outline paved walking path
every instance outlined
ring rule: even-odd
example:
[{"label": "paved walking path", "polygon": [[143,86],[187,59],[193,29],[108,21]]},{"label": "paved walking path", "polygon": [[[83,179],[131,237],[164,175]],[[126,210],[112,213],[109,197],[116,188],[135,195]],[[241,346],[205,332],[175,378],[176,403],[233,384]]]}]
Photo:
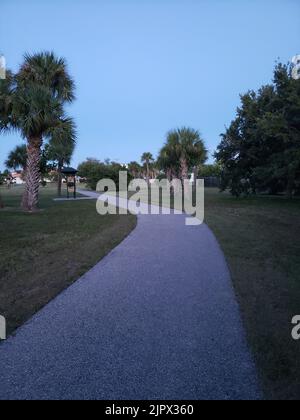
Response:
[{"label": "paved walking path", "polygon": [[222,253],[213,235],[206,225],[186,227],[184,215],[139,216],[138,226],[128,238],[78,281],[55,299],[17,331],[16,335],[0,345],[0,399],[221,399],[255,399],[260,397],[255,370],[246,342],[238,307],[231,284],[230,276]]}]

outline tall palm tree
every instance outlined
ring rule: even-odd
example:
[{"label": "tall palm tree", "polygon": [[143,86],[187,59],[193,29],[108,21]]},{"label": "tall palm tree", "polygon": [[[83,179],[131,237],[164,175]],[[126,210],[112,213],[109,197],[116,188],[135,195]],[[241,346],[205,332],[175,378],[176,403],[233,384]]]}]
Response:
[{"label": "tall palm tree", "polygon": [[196,130],[184,127],[179,129],[173,130],[168,133],[166,142],[163,148],[161,149],[158,160],[160,167],[168,173],[172,173],[172,177],[177,176],[183,181],[188,178],[189,171],[194,170],[207,160],[207,151],[205,147],[204,142],[201,137],[200,133]]},{"label": "tall palm tree", "polygon": [[40,167],[41,149],[44,139],[48,136],[51,131],[60,126],[66,118],[64,111],[64,104],[74,101],[74,83],[68,73],[66,63],[64,59],[55,57],[54,53],[44,52],[33,55],[25,55],[23,63],[18,73],[12,77],[6,89],[6,94],[7,104],[4,111],[0,109],[0,131],[16,129],[20,131],[21,135],[27,142],[26,189],[23,200],[24,207],[29,211],[37,211],[40,174]]},{"label": "tall palm tree", "polygon": [[149,183],[150,175],[150,163],[154,162],[154,160],[153,155],[149,152],[144,152],[141,158],[141,162],[146,165],[146,178],[148,183]]},{"label": "tall palm tree", "polygon": [[47,150],[47,158],[52,161],[57,162],[57,166],[58,180],[57,188],[58,196],[61,196],[62,184],[62,170],[65,165],[70,163],[75,148],[76,138],[75,126],[74,122],[71,118],[67,118],[60,122],[62,123],[50,131],[49,136],[49,142]]}]

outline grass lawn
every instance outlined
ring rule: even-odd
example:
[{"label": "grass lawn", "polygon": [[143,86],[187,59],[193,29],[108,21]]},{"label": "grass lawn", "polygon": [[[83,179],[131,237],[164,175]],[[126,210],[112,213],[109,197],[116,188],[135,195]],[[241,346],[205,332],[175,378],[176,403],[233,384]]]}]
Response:
[{"label": "grass lawn", "polygon": [[225,193],[220,193],[213,189],[206,189],[206,221],[217,237],[226,256],[231,271],[235,289],[240,305],[250,344],[256,359],[264,388],[266,397],[272,399],[300,399],[300,342],[292,340],[291,333],[292,328],[291,321],[293,316],[300,313],[300,199],[291,200],[281,197],[257,197],[236,199]]},{"label": "grass lawn", "polygon": [[6,205],[5,209],[0,210],[0,229],[1,233],[0,250],[0,314],[7,318],[8,333],[12,333],[15,329],[26,321],[36,312],[93,266],[128,235],[136,225],[136,216],[127,216],[115,215],[99,216],[96,212],[95,201],[61,202],[56,202],[52,200],[56,195],[54,186],[49,185],[45,188],[41,188],[40,212],[35,214],[26,214],[19,209],[22,191],[22,187],[13,187],[10,191],[0,186],[0,192]]}]

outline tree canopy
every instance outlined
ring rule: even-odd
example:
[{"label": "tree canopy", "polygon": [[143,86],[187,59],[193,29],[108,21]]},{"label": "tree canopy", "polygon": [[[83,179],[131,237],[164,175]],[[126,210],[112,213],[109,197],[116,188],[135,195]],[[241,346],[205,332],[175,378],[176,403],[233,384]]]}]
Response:
[{"label": "tree canopy", "polygon": [[[126,171],[126,168],[119,163],[107,160],[108,161],[103,162],[95,158],[88,158],[87,160],[81,163],[78,167],[78,175],[84,178],[86,178],[88,186],[93,190],[95,190],[98,182],[103,179],[109,179],[113,180],[118,188],[119,186],[119,171]],[[128,176],[128,183],[131,179],[130,173]]]},{"label": "tree canopy", "polygon": [[24,170],[26,168],[27,158],[27,149],[25,144],[17,146],[9,153],[7,160],[5,162],[5,166],[9,169],[13,169],[15,170],[20,169]]},{"label": "tree canopy", "polygon": [[232,194],[237,195],[264,192],[274,194],[286,191],[290,197],[299,190],[300,184],[300,81],[292,78],[291,68],[287,65],[278,64],[275,69],[273,83],[262,87],[257,92],[251,91],[241,96],[241,105],[237,110],[236,117],[224,134],[221,135],[221,142],[215,156],[222,169],[222,190],[229,188]]},{"label": "tree canopy", "polygon": [[201,165],[207,160],[207,151],[205,147],[204,142],[199,132],[191,128],[184,127],[179,129],[173,130],[168,133],[166,141],[163,147],[160,151],[157,163],[160,169],[164,170],[168,175],[168,177],[174,177],[182,179],[186,179],[188,175],[188,172]]}]

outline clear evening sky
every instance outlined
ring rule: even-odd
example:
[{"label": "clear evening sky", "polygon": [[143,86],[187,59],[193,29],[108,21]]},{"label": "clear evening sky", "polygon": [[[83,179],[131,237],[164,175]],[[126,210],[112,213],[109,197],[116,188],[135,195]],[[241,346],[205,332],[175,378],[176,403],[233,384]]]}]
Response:
[{"label": "clear evening sky", "polygon": [[[78,143],[72,164],[76,165],[87,157],[110,158],[123,163],[139,159],[143,152],[148,151],[156,155],[163,143],[167,130],[186,125],[200,130],[210,151],[214,151],[219,141],[219,135],[233,118],[239,102],[239,94],[258,87],[271,81],[275,61],[279,58],[286,63],[294,55],[300,52],[300,0],[74,0],[0,0],[0,53],[4,54],[9,68],[16,71],[24,53],[51,50],[66,59],[77,86],[77,99],[68,112],[75,117],[78,128]],[[23,141],[17,133],[0,137],[0,169],[4,169],[3,162],[11,149]]]}]

